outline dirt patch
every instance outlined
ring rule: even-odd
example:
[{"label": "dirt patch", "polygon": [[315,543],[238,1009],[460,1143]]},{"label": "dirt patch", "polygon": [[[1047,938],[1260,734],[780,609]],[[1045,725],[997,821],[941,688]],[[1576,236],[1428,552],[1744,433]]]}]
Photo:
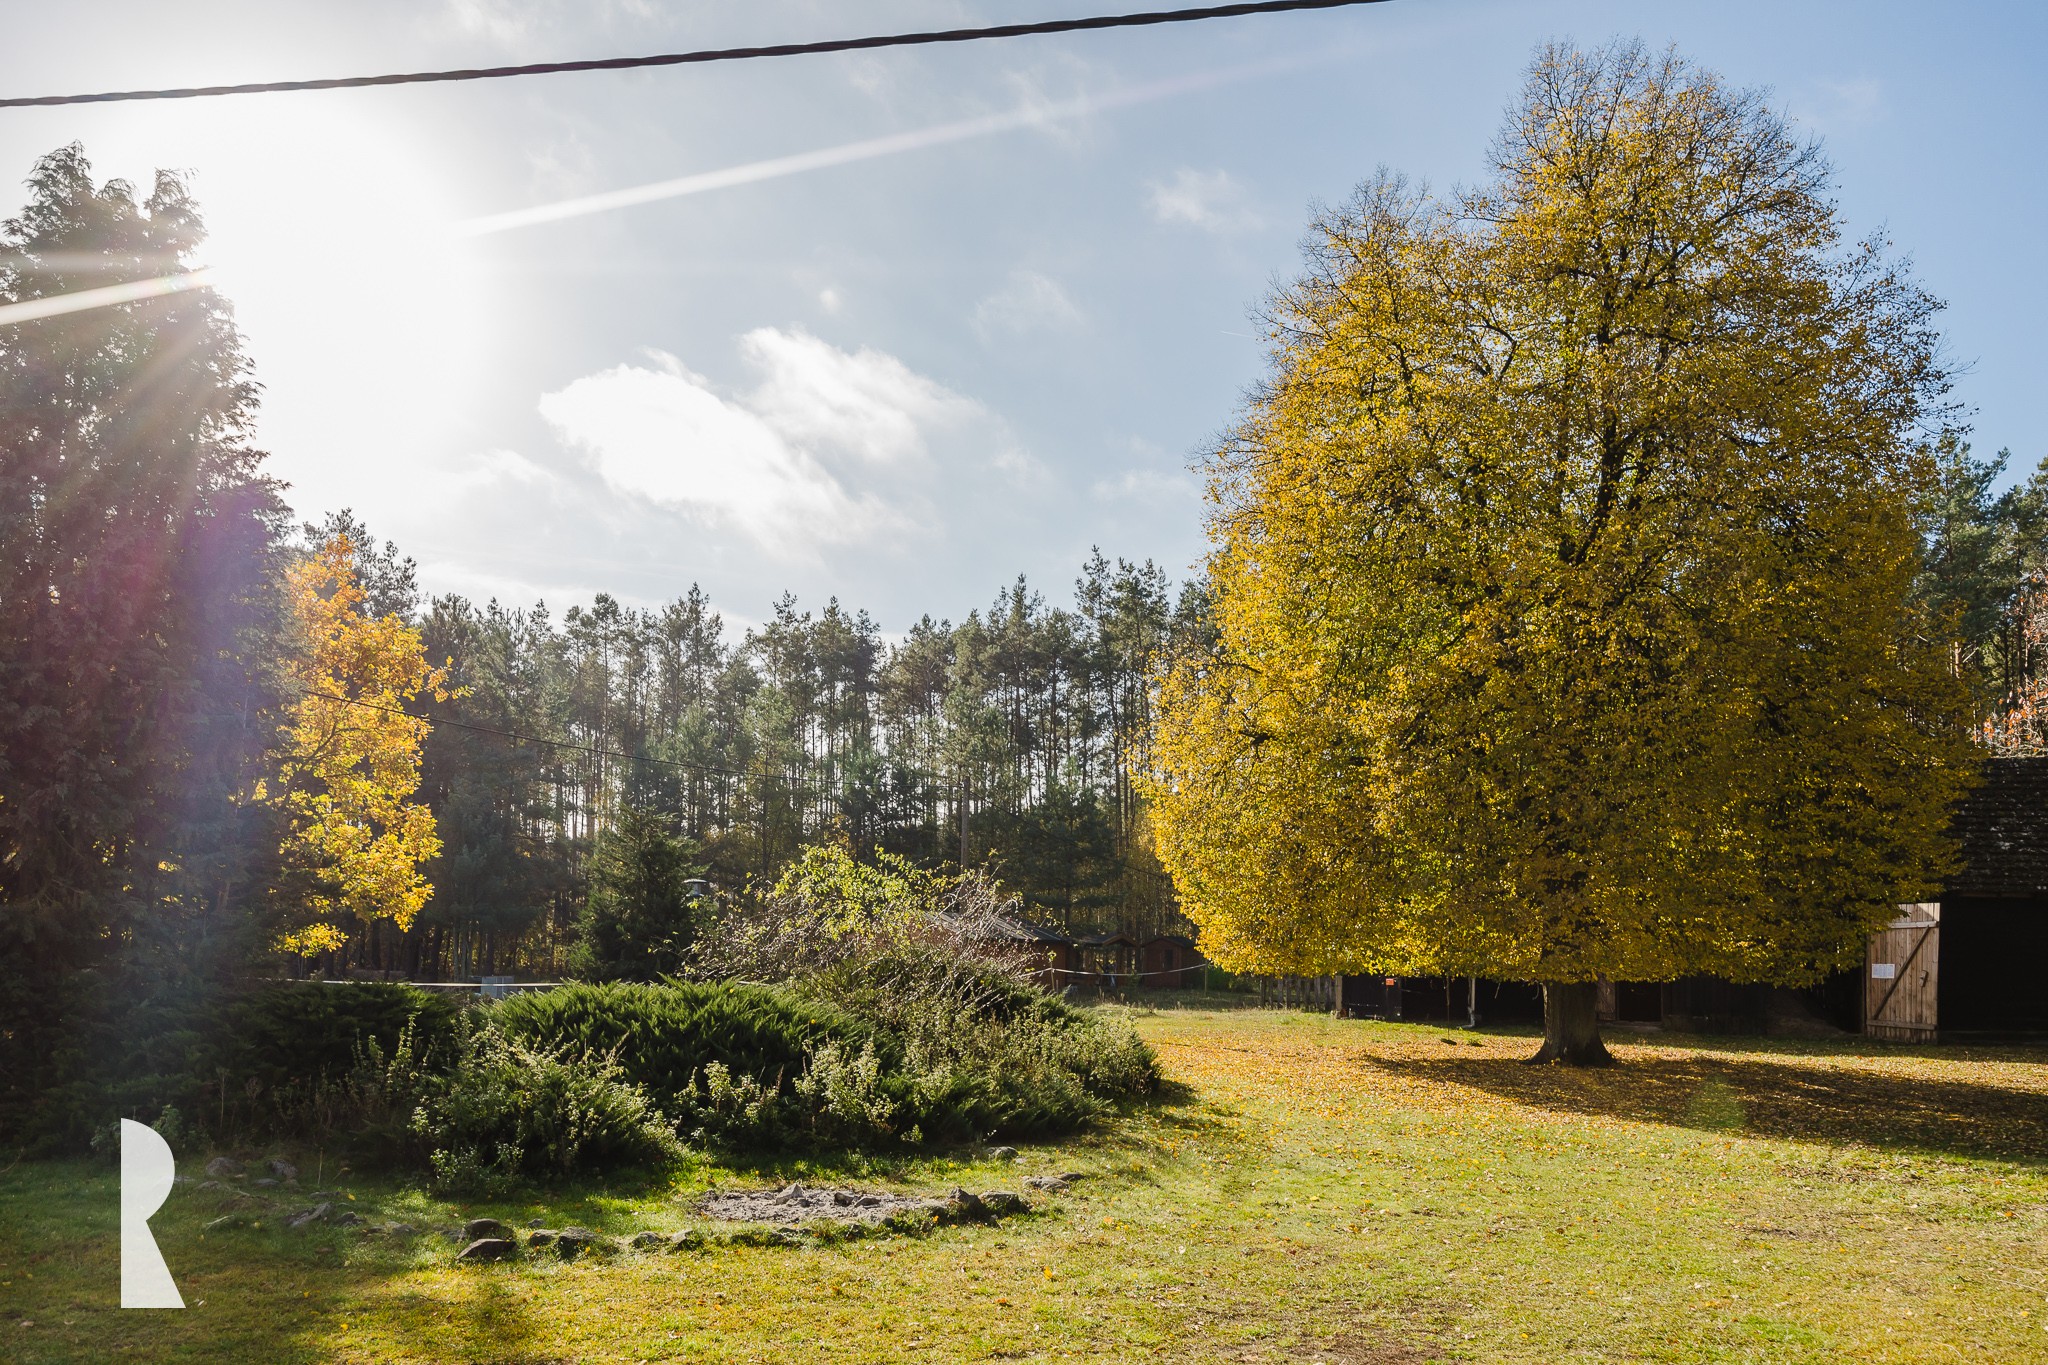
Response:
[{"label": "dirt patch", "polygon": [[788,1225],[821,1220],[848,1221],[879,1224],[899,1214],[927,1212],[944,1219],[952,1210],[952,1201],[945,1198],[884,1193],[850,1188],[815,1188],[793,1183],[778,1190],[714,1191],[704,1196],[697,1207],[705,1216],[726,1221]]}]

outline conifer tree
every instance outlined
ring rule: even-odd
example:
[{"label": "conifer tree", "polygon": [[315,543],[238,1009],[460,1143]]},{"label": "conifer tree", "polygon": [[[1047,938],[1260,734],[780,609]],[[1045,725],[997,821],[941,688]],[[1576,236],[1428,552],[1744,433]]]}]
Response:
[{"label": "conifer tree", "polygon": [[[275,843],[266,813],[248,800],[276,731],[275,602],[271,581],[283,511],[249,436],[258,397],[227,303],[207,290],[0,327],[0,1129],[60,1082],[80,1079],[86,1021],[135,1002],[123,971],[158,984],[217,970],[218,950],[232,946]],[[85,152],[74,143],[36,162],[23,212],[0,224],[0,304],[163,275],[191,262],[205,236],[196,204],[178,175],[160,171],[146,197],[119,179],[96,184]]]}]

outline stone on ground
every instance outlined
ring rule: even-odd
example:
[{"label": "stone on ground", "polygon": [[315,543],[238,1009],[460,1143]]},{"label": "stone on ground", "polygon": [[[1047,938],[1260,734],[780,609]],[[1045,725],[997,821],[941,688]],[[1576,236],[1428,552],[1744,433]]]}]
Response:
[{"label": "stone on ground", "polygon": [[457,1263],[488,1263],[512,1258],[518,1253],[515,1242],[501,1238],[482,1238],[471,1242],[456,1257]]}]

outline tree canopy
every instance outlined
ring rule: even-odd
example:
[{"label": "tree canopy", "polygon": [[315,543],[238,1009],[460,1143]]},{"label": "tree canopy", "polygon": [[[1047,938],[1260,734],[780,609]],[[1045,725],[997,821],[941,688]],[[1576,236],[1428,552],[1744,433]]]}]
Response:
[{"label": "tree canopy", "polygon": [[[0,328],[0,1128],[77,1054],[112,1000],[169,988],[218,969],[274,856],[275,834],[264,811],[248,800],[276,726],[276,616],[270,584],[283,510],[249,438],[257,397],[228,305],[207,289]],[[0,226],[0,304],[160,275],[188,260],[204,240],[200,217],[180,177],[161,171],[145,196],[120,179],[99,183],[75,144],[40,158],[29,177],[29,203]]]},{"label": "tree canopy", "polygon": [[365,593],[356,573],[357,546],[342,533],[287,569],[283,586],[298,639],[284,666],[296,688],[275,797],[291,822],[281,850],[286,875],[280,882],[280,949],[309,956],[341,946],[352,923],[368,926],[387,919],[404,931],[427,902],[434,889],[419,869],[441,852],[434,813],[412,799],[420,784],[420,744],[430,724],[409,713],[409,704],[424,693],[446,700],[446,671],[427,664],[418,631],[396,614],[375,615],[365,610]]},{"label": "tree canopy", "polygon": [[1739,980],[1804,981],[1853,957],[1866,930],[1933,888],[1947,864],[1946,811],[1972,773],[1965,694],[1911,595],[1947,411],[1932,300],[1876,242],[1845,243],[1823,156],[1765,103],[1677,56],[1625,46],[1540,52],[1479,186],[1443,197],[1384,171],[1313,222],[1305,272],[1270,301],[1271,374],[1210,466],[1214,650],[1176,665],[1162,685],[1157,816],[1162,856],[1211,953],[1235,968],[1473,973],[1562,984],[1712,973]]}]

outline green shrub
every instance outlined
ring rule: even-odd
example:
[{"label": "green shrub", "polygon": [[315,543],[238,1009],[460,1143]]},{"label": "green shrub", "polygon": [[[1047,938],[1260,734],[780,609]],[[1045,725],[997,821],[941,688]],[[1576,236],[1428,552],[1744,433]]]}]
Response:
[{"label": "green shrub", "polygon": [[373,1043],[387,1057],[398,1047],[401,1033],[412,1023],[414,1051],[430,1055],[454,1043],[462,1004],[442,994],[394,983],[287,983],[266,988],[228,1007],[210,1066],[226,1074],[230,1086],[273,1093],[339,1080],[354,1069],[364,1049]]},{"label": "green shrub", "polygon": [[613,1059],[623,1079],[643,1088],[693,1142],[750,1150],[883,1145],[909,1140],[959,1140],[1066,1132],[1100,1115],[1115,1099],[1148,1091],[1157,1079],[1152,1055],[1130,1029],[1059,1001],[1003,968],[923,944],[849,958],[775,987],[735,982],[575,985],[516,997],[490,1008],[495,1024],[524,1045],[562,1055]]},{"label": "green shrub", "polygon": [[876,1040],[873,1030],[831,1004],[772,987],[727,982],[705,983],[572,985],[513,997],[490,1010],[509,1036],[536,1048],[616,1058],[623,1074],[665,1108],[688,1102],[700,1090],[703,1069],[715,1061],[731,1075],[771,1089],[804,1074],[814,1050],[829,1043],[854,1054]]},{"label": "green shrub", "polygon": [[659,1167],[682,1154],[672,1126],[642,1088],[628,1081],[614,1058],[565,1048],[536,1047],[508,1034],[499,1021],[486,1016],[470,1027],[456,1065],[419,1105],[410,1121],[439,1187],[451,1192],[492,1192],[516,1181],[626,1166]]},{"label": "green shrub", "polygon": [[911,1085],[915,1120],[932,1137],[1030,1136],[1070,1131],[1099,1116],[1117,1099],[1146,1094],[1157,1085],[1156,1058],[1128,1025],[1074,1007],[1029,984],[1008,967],[928,944],[877,950],[806,978],[798,989],[873,1023],[900,1050]]},{"label": "green shrub", "polygon": [[721,1061],[707,1062],[674,1111],[692,1141],[705,1145],[745,1150],[803,1147],[875,1148],[896,1141],[921,1142],[923,1129],[914,1123],[903,1129],[898,1119],[917,1108],[915,1087],[886,1072],[872,1042],[848,1056],[837,1042],[826,1042],[810,1052],[805,1068],[786,1084],[781,1078],[765,1084],[749,1075],[735,1076]]}]

